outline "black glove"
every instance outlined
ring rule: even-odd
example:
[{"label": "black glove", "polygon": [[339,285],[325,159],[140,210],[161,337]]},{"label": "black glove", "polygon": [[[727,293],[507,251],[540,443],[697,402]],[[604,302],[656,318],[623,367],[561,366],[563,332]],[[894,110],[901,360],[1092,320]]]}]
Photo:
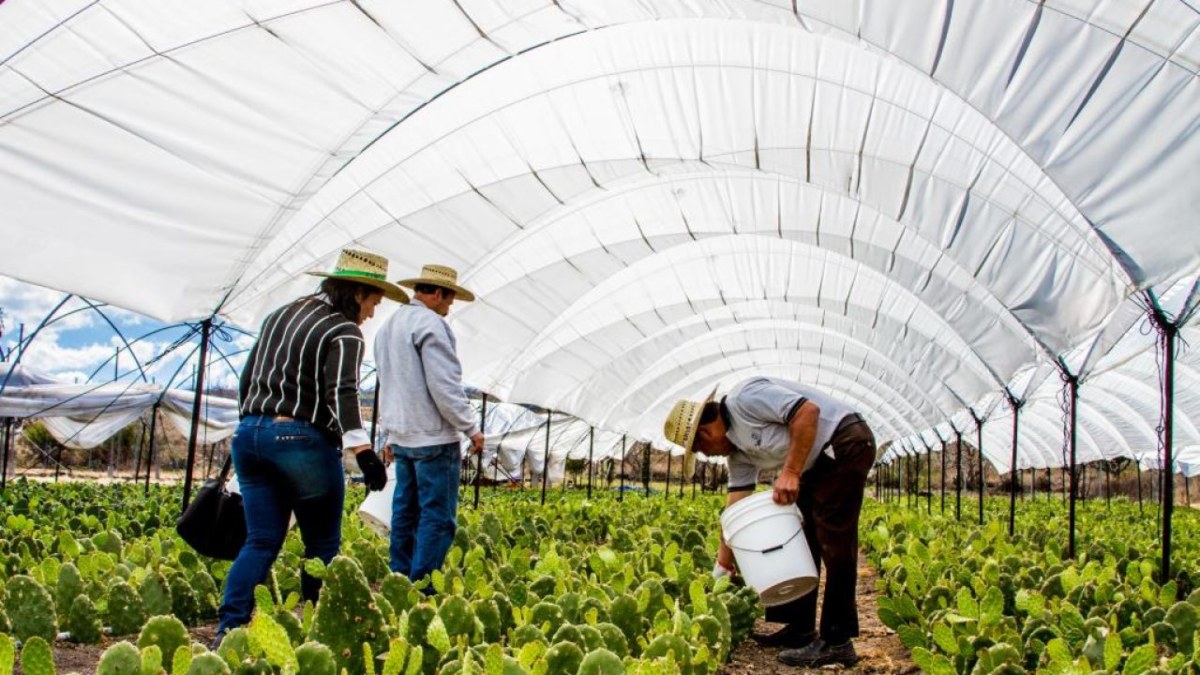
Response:
[{"label": "black glove", "polygon": [[387,482],[386,469],[376,453],[372,450],[366,449],[356,454],[355,459],[364,476],[364,482],[369,492],[382,490]]}]

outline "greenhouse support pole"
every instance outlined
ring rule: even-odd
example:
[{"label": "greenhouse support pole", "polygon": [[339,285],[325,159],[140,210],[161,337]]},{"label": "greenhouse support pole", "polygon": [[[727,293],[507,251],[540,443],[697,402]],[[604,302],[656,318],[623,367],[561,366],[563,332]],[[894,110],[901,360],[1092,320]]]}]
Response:
[{"label": "greenhouse support pole", "polygon": [[1009,536],[1013,538],[1015,527],[1015,508],[1017,492],[1017,482],[1020,478],[1020,474],[1017,468],[1018,439],[1019,431],[1019,412],[1024,403],[1018,399],[1006,388],[1005,393],[1013,415],[1010,475],[1010,502],[1009,525]]},{"label": "greenhouse support pole", "polygon": [[679,492],[679,497],[682,501],[684,497],[685,480],[689,477],[685,476],[687,467],[686,456],[686,452],[685,455],[681,456],[680,465]]},{"label": "greenhouse support pole", "polygon": [[201,412],[208,353],[212,329],[212,318],[201,321],[201,339],[192,412],[191,426],[189,435],[182,504],[182,510],[186,510],[190,502],[197,440],[199,427],[199,420]]},{"label": "greenhouse support pole", "polygon": [[985,469],[983,449],[983,427],[984,419],[976,414],[973,408],[969,410],[976,425],[977,435],[977,450],[979,462],[979,469],[978,490],[979,494],[978,513],[978,522],[981,526],[984,521],[985,474],[984,473]]},{"label": "greenhouse support pole", "polygon": [[1078,487],[1077,482],[1077,414],[1079,379],[1064,368],[1062,372],[1068,391],[1069,412],[1068,427],[1069,471],[1070,475],[1069,484],[1069,524],[1068,557],[1074,559],[1076,555],[1076,503]]},{"label": "greenhouse support pole", "polygon": [[13,418],[5,418],[4,423],[3,459],[0,465],[0,490],[4,490],[6,486],[11,444],[11,438],[13,422]]},{"label": "greenhouse support pole", "polygon": [[[478,509],[479,505],[480,491],[480,485],[482,477],[482,465],[484,448],[481,448],[476,458],[476,470],[474,480],[473,508]],[[486,417],[488,396],[485,391],[482,395],[480,422],[480,434],[484,433]],[[498,461],[499,449],[497,447],[497,456],[496,461]]]},{"label": "greenhouse support pole", "polygon": [[926,455],[927,479],[927,514],[931,515],[932,511],[932,447],[925,440],[922,436],[922,441],[927,451]]},{"label": "greenhouse support pole", "polygon": [[1172,534],[1172,521],[1175,494],[1173,446],[1175,371],[1176,347],[1178,328],[1174,323],[1166,320],[1161,311],[1156,311],[1156,319],[1161,332],[1164,351],[1163,402],[1162,408],[1163,412],[1161,444],[1163,448],[1162,477],[1162,544],[1160,584],[1166,584],[1170,578]]},{"label": "greenhouse support pole", "polygon": [[669,499],[670,493],[670,484],[672,460],[672,454],[668,449],[667,454],[667,458],[666,477],[664,495],[665,499]]},{"label": "greenhouse support pole", "polygon": [[1105,488],[1106,508],[1111,509],[1111,479],[1109,467],[1106,462],[1103,468],[1105,479]]},{"label": "greenhouse support pole", "polygon": [[160,402],[157,400],[152,408],[150,425],[149,430],[149,440],[147,450],[147,471],[144,494],[148,495],[152,471],[155,441],[156,424]]},{"label": "greenhouse support pole", "polygon": [[140,476],[140,471],[141,461],[144,454],[145,444],[145,440],[147,428],[143,421],[143,424],[135,457],[135,470],[133,476],[133,483],[136,485]]},{"label": "greenhouse support pole", "polygon": [[962,434],[960,430],[955,429],[956,439],[956,493],[955,512],[956,520],[961,520],[961,493],[963,485],[962,466]]},{"label": "greenhouse support pole", "polygon": [[652,477],[651,470],[651,463],[650,458],[651,447],[648,442],[645,447],[645,451],[643,457],[643,469],[642,473],[645,495],[648,498],[650,494],[650,481]]},{"label": "greenhouse support pole", "polygon": [[593,466],[594,444],[594,426],[589,428],[589,444],[588,467],[587,498],[591,500],[593,483]]},{"label": "greenhouse support pole", "polygon": [[944,516],[946,504],[946,493],[945,489],[946,471],[946,457],[947,451],[945,439],[941,438],[940,432],[938,432],[939,439],[942,443],[940,455],[941,474],[939,483],[941,503],[941,514]]},{"label": "greenhouse support pole", "polygon": [[379,413],[379,380],[377,376],[376,386],[373,393],[372,414],[370,436],[370,443],[372,451],[375,451],[377,447],[377,432]]},{"label": "greenhouse support pole", "polygon": [[551,419],[552,413],[548,409],[547,413],[545,445],[542,480],[541,503],[544,506],[546,498],[548,473],[549,469],[550,443],[551,425]]},{"label": "greenhouse support pole", "polygon": [[[694,469],[691,478],[692,494],[691,496],[693,500],[696,498],[697,488],[697,480],[695,475],[695,471]],[[701,475],[700,482],[703,482],[704,477],[705,473],[706,463],[701,463],[700,467]]]},{"label": "greenhouse support pole", "polygon": [[620,480],[620,487],[618,495],[618,500],[619,502],[623,501],[623,497],[625,490],[626,444],[626,436],[622,434],[621,447],[621,468],[619,480]]}]

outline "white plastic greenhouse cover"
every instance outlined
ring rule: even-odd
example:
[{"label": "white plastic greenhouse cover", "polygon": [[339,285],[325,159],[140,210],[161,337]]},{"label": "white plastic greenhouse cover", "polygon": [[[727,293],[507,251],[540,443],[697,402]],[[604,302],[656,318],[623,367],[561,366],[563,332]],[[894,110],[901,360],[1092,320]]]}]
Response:
[{"label": "white plastic greenhouse cover", "polygon": [[[469,383],[500,398],[564,411],[610,432],[661,442],[661,420],[671,402],[753,374],[786,376],[824,387],[862,410],[881,439],[912,439],[971,407],[1000,415],[996,394],[1016,378],[1106,337],[1132,292],[1165,287],[1196,272],[1200,259],[1200,82],[1200,12],[1186,0],[1146,2],[1083,0],[814,0],[345,0],[224,1],[53,0],[0,4],[0,273],[170,320],[223,316],[252,329],[266,311],[313,288],[301,271],[329,266],[343,246],[365,247],[389,256],[395,278],[433,261],[457,267],[480,299],[451,315]],[[1098,454],[1145,442],[1146,413],[1107,399],[1098,375],[1080,416],[1088,443]],[[1029,466],[1061,462],[1044,376],[1030,378]],[[999,436],[984,439],[989,459],[1007,467]],[[999,416],[986,433],[1002,434]]]},{"label": "white plastic greenhouse cover", "polygon": [[[191,427],[194,396],[192,392],[175,389],[166,390],[160,385],[149,383],[103,383],[63,384],[48,376],[24,367],[0,363],[0,382],[8,382],[0,396],[0,418],[40,419],[58,442],[72,448],[91,449],[106,441],[157,404],[166,419],[182,435],[188,435]],[[202,444],[216,443],[233,435],[238,422],[238,401],[218,396],[204,395],[197,439]]]}]

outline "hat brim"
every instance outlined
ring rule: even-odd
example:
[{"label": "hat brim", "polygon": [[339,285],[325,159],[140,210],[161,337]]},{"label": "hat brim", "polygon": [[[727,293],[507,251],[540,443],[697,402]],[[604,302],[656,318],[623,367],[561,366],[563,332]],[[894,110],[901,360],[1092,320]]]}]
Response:
[{"label": "hat brim", "polygon": [[415,288],[416,285],[421,284],[431,285],[454,291],[456,295],[456,299],[466,302],[470,302],[475,300],[475,295],[469,290],[455,284],[451,284],[439,279],[421,278],[414,278],[397,281],[396,283],[407,288]]},{"label": "hat brim", "polygon": [[404,290],[397,285],[390,282],[352,274],[338,273],[330,273],[319,271],[310,271],[305,274],[318,277],[337,279],[362,284],[376,288],[383,292],[385,298],[403,304],[410,303],[410,297]]},{"label": "hat brim", "polygon": [[691,425],[691,430],[688,438],[686,439],[687,443],[684,447],[685,451],[683,461],[683,467],[684,476],[689,476],[694,473],[695,461],[695,456],[694,445],[699,426],[699,416],[702,416],[704,407],[715,399],[717,388],[715,385],[711,392],[701,403],[698,409],[698,416],[696,422]]}]

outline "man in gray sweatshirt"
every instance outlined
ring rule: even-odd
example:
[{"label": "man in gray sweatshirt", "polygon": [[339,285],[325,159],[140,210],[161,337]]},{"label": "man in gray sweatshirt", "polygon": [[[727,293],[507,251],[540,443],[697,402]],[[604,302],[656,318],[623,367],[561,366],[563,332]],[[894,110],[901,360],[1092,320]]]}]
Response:
[{"label": "man in gray sweatshirt", "polygon": [[475,295],[457,284],[457,272],[444,266],[426,265],[418,278],[397,282],[415,290],[411,304],[403,305],[387,320],[375,339],[379,398],[379,420],[388,450],[394,459],[396,478],[390,541],[390,569],[420,581],[442,565],[455,535],[462,436],[470,439],[472,453],[482,452],[484,439],[464,391],[454,335],[445,319],[454,300],[472,301]]}]

